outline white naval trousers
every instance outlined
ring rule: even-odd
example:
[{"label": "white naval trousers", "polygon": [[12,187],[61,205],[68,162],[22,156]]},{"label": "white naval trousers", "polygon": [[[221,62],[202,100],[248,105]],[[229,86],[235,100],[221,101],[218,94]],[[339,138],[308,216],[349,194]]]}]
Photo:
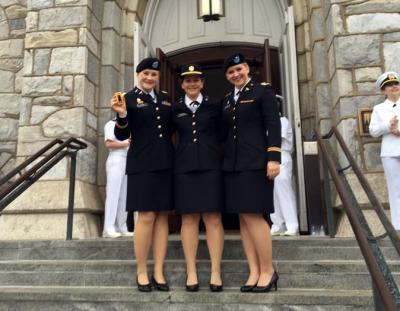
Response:
[{"label": "white naval trousers", "polygon": [[106,172],[107,176],[105,209],[104,224],[103,232],[126,232],[127,228],[126,224],[127,218],[126,206],[127,192],[127,177],[125,173],[126,163],[126,153],[110,152],[106,162]]},{"label": "white naval trousers", "polygon": [[282,151],[281,156],[282,157],[279,175],[274,180],[274,213],[270,215],[271,221],[273,222],[273,226],[280,230],[284,230],[285,225],[287,230],[294,231],[298,231],[298,221],[297,214],[296,199],[292,181],[292,161],[291,154],[286,151]]},{"label": "white naval trousers", "polygon": [[390,210],[391,216],[391,220],[395,230],[400,230],[400,156],[398,157],[382,157],[382,162],[386,179],[388,191]]}]

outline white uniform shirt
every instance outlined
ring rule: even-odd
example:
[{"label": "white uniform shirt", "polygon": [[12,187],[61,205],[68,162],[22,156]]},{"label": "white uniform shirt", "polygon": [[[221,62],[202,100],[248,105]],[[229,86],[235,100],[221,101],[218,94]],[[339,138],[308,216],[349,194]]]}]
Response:
[{"label": "white uniform shirt", "polygon": [[291,153],[293,152],[293,133],[292,128],[289,121],[286,117],[282,117],[280,118],[281,124],[281,135],[282,139],[281,142],[281,149],[286,152]]},{"label": "white uniform shirt", "polygon": [[203,97],[201,93],[200,93],[197,98],[196,101],[200,104],[198,105],[191,105],[192,101],[193,102],[186,94],[185,97],[185,103],[188,108],[193,112],[191,113],[195,113],[198,108],[202,102],[203,101]]},{"label": "white uniform shirt", "polygon": [[239,89],[235,87],[234,90],[234,101],[236,102],[238,99],[240,94],[247,85],[250,82],[251,78],[249,78],[241,89]]},{"label": "white uniform shirt", "polygon": [[[104,141],[110,140],[115,141],[120,141],[115,137],[114,133],[115,121],[110,120],[105,124],[104,131]],[[125,147],[127,148],[112,148],[108,149],[110,153],[110,155],[113,154],[117,154],[124,155],[126,156],[128,148],[130,147]],[[123,142],[127,142],[130,140],[126,140]]]},{"label": "white uniform shirt", "polygon": [[387,99],[382,103],[374,106],[369,127],[370,134],[374,137],[378,137],[382,135],[381,157],[395,157],[400,156],[400,137],[394,135],[390,133],[390,120],[396,115],[399,120],[399,129],[400,127],[400,99],[395,103]]}]

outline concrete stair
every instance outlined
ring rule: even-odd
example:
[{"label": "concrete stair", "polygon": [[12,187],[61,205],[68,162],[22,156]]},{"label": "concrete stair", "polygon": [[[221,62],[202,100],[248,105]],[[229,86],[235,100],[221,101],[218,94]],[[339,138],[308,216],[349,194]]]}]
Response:
[{"label": "concrete stair", "polygon": [[[208,254],[204,237],[202,237],[198,254],[198,266],[201,289],[199,293],[188,293],[184,291],[185,277],[185,266],[179,237],[172,235],[170,241],[166,264],[166,276],[172,288],[169,293],[153,292],[148,294],[138,292],[135,283],[135,264],[131,239],[103,239],[68,241],[0,241],[0,310],[61,310],[233,310],[374,310],[371,288],[371,279],[355,239],[331,239],[323,237],[274,237],[273,246],[274,263],[280,276],[278,291],[266,294],[240,293],[238,288],[247,278],[247,266],[238,235],[228,235],[226,239],[222,265],[224,285],[224,293],[212,293],[208,291],[209,265]],[[396,279],[400,281],[400,261],[389,241],[382,241],[383,252]]]}]

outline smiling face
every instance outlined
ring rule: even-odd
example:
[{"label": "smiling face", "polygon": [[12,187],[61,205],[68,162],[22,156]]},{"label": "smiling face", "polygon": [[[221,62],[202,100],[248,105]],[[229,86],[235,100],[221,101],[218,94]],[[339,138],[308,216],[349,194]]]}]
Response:
[{"label": "smiling face", "polygon": [[236,65],[228,68],[225,74],[227,80],[237,88],[240,89],[244,86],[249,78],[249,75],[250,69],[247,63],[243,63]]},{"label": "smiling face", "polygon": [[399,82],[395,81],[391,82],[389,82],[385,84],[382,90],[382,92],[389,100],[396,101],[400,98],[400,87]]},{"label": "smiling face", "polygon": [[204,80],[198,75],[186,75],[182,81],[181,86],[181,87],[189,98],[193,100],[196,100],[197,98],[204,86]]},{"label": "smiling face", "polygon": [[145,69],[137,74],[139,88],[146,92],[151,92],[152,88],[153,90],[157,84],[159,80],[159,71],[150,69]]}]

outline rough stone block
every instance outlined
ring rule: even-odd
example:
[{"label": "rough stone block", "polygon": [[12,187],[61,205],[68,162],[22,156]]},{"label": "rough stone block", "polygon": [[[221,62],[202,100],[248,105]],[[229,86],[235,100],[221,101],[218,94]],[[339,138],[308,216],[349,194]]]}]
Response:
[{"label": "rough stone block", "polygon": [[[374,13],[391,12],[396,13],[400,12],[400,3],[396,0],[384,0],[386,1],[378,0],[368,0],[368,1],[358,4],[350,5],[346,6],[346,14],[357,14]],[[384,6],[383,4],[384,1]]]},{"label": "rough stone block", "polygon": [[30,123],[30,118],[32,99],[29,97],[21,97],[20,104],[20,115],[19,122],[20,126],[27,125],[31,124]]},{"label": "rough stone block", "polygon": [[18,125],[19,121],[18,119],[10,118],[1,118],[0,135],[0,140],[14,140],[17,138],[18,132]]},{"label": "rough stone block", "polygon": [[304,1],[295,1],[294,4],[294,14],[295,24],[297,25],[307,20],[307,3]]},{"label": "rough stone block", "polygon": [[[338,130],[342,136],[345,143],[350,152],[353,156],[360,167],[362,167],[361,152],[359,142],[357,138],[358,136],[358,131],[357,122],[355,118],[348,118],[346,119],[342,119],[337,125]],[[347,160],[341,151],[338,155],[338,160],[342,168],[348,165],[348,161]],[[339,146],[338,149],[339,151]]]},{"label": "rough stone block", "polygon": [[19,103],[21,98],[20,95],[16,94],[2,94],[0,97],[0,114],[4,113],[11,114],[19,114],[20,110]]},{"label": "rough stone block", "polygon": [[337,37],[335,39],[335,54],[337,67],[350,67],[366,65],[380,65],[379,35],[353,35],[355,36]]},{"label": "rough stone block", "polygon": [[24,55],[24,66],[23,70],[25,75],[31,75],[33,72],[33,58],[34,50],[30,50],[26,49]]},{"label": "rough stone block", "polygon": [[0,59],[0,70],[4,70],[8,71],[17,72],[21,69],[23,68],[23,59],[21,58],[9,58],[5,59]]},{"label": "rough stone block", "polygon": [[340,6],[338,5],[332,5],[331,9],[326,21],[326,41],[328,46],[330,45],[334,37],[335,36],[340,35],[345,33],[343,22],[340,12]]},{"label": "rough stone block", "polygon": [[34,142],[45,139],[41,130],[41,126],[22,126],[19,128],[18,137],[18,141],[21,142]]},{"label": "rough stone block", "polygon": [[6,39],[9,38],[9,31],[10,33],[9,25],[7,20],[0,22],[0,40]]},{"label": "rough stone block", "polygon": [[370,81],[374,81],[381,75],[382,71],[380,67],[365,67],[367,68],[363,68],[355,69],[355,76],[356,82],[363,82]]},{"label": "rough stone block", "polygon": [[82,27],[88,26],[88,16],[89,16],[87,7],[65,7],[61,8],[57,8],[45,9],[39,11],[39,30],[51,30],[63,28]]},{"label": "rough stone block", "polygon": [[391,33],[385,33],[383,36],[383,41],[386,42],[399,42],[400,40],[400,32],[395,32]]},{"label": "rough stone block", "polygon": [[105,2],[104,5],[104,10],[108,13],[104,15],[103,24],[103,28],[113,28],[117,33],[121,33],[121,29],[122,13],[120,7],[119,8],[115,2]]},{"label": "rough stone block", "polygon": [[375,105],[380,103],[383,101],[383,97],[379,95],[375,96],[361,96],[345,97],[340,99],[337,108],[339,109],[339,113],[338,117],[341,118],[352,117],[356,117],[358,113],[358,108],[371,108]]},{"label": "rough stone block", "polygon": [[67,45],[72,46],[78,44],[78,34],[76,30],[72,29],[67,29],[60,31],[49,31],[39,32],[27,33],[25,42],[26,48],[33,48],[54,47],[64,46]]},{"label": "rough stone block", "polygon": [[41,96],[43,97],[38,97],[34,98],[33,103],[35,105],[41,105],[56,106],[60,107],[61,106],[67,106],[71,104],[71,100],[72,101],[70,96]]},{"label": "rough stone block", "polygon": [[87,123],[92,129],[96,130],[97,128],[97,116],[93,115],[92,113],[88,112],[87,115]]},{"label": "rough stone block", "polygon": [[27,2],[28,8],[30,10],[37,10],[42,9],[49,8],[53,7],[53,4],[54,0],[28,0],[28,4]]},{"label": "rough stone block", "polygon": [[1,84],[0,82],[0,92],[13,92],[14,90],[14,83],[15,75],[13,72],[9,71],[0,70],[0,75],[2,82]]},{"label": "rough stone block", "polygon": [[87,107],[90,112],[94,113],[95,103],[95,87],[86,77],[82,76],[77,76],[73,79],[75,80],[74,88],[75,86],[74,95],[74,106],[80,106]]},{"label": "rough stone block", "polygon": [[363,145],[363,149],[365,162],[365,168],[369,171],[382,171],[383,169],[382,163],[380,155],[380,150],[381,148],[380,143],[369,143]]},{"label": "rough stone block", "polygon": [[305,35],[304,24],[297,26],[295,30],[296,32],[296,49],[298,53],[301,53],[305,51]]},{"label": "rough stone block", "polygon": [[22,68],[20,71],[15,73],[14,91],[16,93],[21,93],[22,89],[23,72]]},{"label": "rough stone block", "polygon": [[384,43],[384,47],[383,48],[385,71],[393,71],[400,72],[400,63],[398,60],[399,55],[400,51],[400,42],[395,42],[397,43]]},{"label": "rough stone block", "polygon": [[33,124],[38,124],[40,123],[51,114],[59,109],[59,107],[49,106],[45,106],[33,105],[32,107],[30,123]]},{"label": "rough stone block", "polygon": [[90,31],[98,41],[101,41],[101,34],[102,28],[101,24],[96,18],[92,18],[90,22]]},{"label": "rough stone block", "polygon": [[8,19],[14,19],[25,18],[27,13],[27,10],[25,6],[17,5],[13,5],[8,7],[5,9],[6,16],[7,14]]},{"label": "rough stone block", "polygon": [[[87,5],[92,1],[88,0],[55,0],[55,5],[58,6],[70,6],[68,5],[76,6],[81,5],[79,6],[86,5]],[[102,1],[98,1],[96,2],[101,2]],[[93,1],[95,2],[97,1]]]},{"label": "rough stone block", "polygon": [[118,70],[120,63],[121,49],[121,45],[120,38],[114,30],[110,29],[105,29],[107,30],[103,30],[102,41],[102,65],[112,65]]},{"label": "rough stone block", "polygon": [[68,47],[64,48],[56,48],[52,51],[50,64],[49,69],[49,73],[53,74],[56,73],[74,73],[79,74],[87,72],[87,65],[88,51],[86,47]]},{"label": "rough stone block", "polygon": [[38,28],[38,14],[37,12],[29,11],[26,18],[26,30],[27,32],[36,31]]},{"label": "rough stone block", "polygon": [[25,31],[26,26],[25,22],[25,18],[20,18],[22,19],[14,19],[9,21],[11,31],[13,31],[13,33],[17,33],[14,31],[18,30],[22,30]]},{"label": "rough stone block", "polygon": [[357,88],[358,92],[360,95],[371,94],[375,94],[376,92],[376,87],[374,82],[360,82],[362,83],[357,83]]},{"label": "rough stone block", "polygon": [[0,41],[0,58],[11,57],[21,57],[23,56],[23,52],[24,40],[22,39],[12,39],[8,40]]},{"label": "rough stone block", "polygon": [[307,77],[307,63],[306,54],[299,54],[297,57],[297,58],[298,78],[300,82],[303,82],[308,80]]},{"label": "rough stone block", "polygon": [[86,109],[79,107],[75,107],[77,108],[63,109],[58,111],[49,116],[42,124],[44,135],[47,137],[53,138],[66,137],[82,137],[85,135]]},{"label": "rough stone block", "polygon": [[51,76],[47,77],[24,77],[23,81],[22,92],[24,96],[39,96],[52,95],[56,93],[61,91],[61,80],[62,80],[61,76]]},{"label": "rough stone block", "polygon": [[63,94],[67,95],[71,95],[73,90],[73,76],[63,76]]},{"label": "rough stone block", "polygon": [[329,90],[329,85],[326,83],[322,83],[324,84],[319,84],[316,89],[316,97],[317,103],[316,107],[318,111],[318,117],[321,118],[328,118],[332,116],[332,104],[330,95]]},{"label": "rough stone block", "polygon": [[101,69],[101,77],[102,75],[100,90],[100,95],[101,99],[99,103],[100,107],[110,107],[110,100],[112,96],[115,92],[119,90],[118,87],[119,75],[115,68],[111,66],[103,66]]},{"label": "rough stone block", "polygon": [[50,54],[51,50],[49,49],[37,49],[36,48],[35,53],[33,68],[33,73],[39,75],[47,74],[49,65],[50,59]]},{"label": "rough stone block", "polygon": [[319,82],[326,82],[328,79],[328,65],[325,45],[323,41],[319,41],[321,42],[315,42],[314,47],[312,53],[313,69],[313,73],[314,81]]},{"label": "rough stone block", "polygon": [[373,14],[362,14],[350,16],[347,19],[347,28],[350,33],[357,33],[380,32],[382,31],[387,32],[400,29],[400,14],[396,13],[375,13]]},{"label": "rough stone block", "polygon": [[323,12],[322,8],[318,8],[320,9],[316,9],[312,10],[310,24],[312,32],[312,39],[313,41],[323,39],[325,38],[325,22],[323,16]]},{"label": "rough stone block", "polygon": [[88,48],[94,55],[99,56],[99,44],[92,34],[85,28],[80,28],[79,31],[79,43],[88,47]]},{"label": "rough stone block", "polygon": [[88,79],[92,82],[97,86],[99,85],[100,75],[100,62],[98,58],[96,56],[89,52],[88,55],[88,67],[87,71],[88,75]]},{"label": "rough stone block", "polygon": [[341,97],[346,96],[352,94],[353,89],[352,82],[352,75],[351,71],[345,70],[336,70],[336,71],[331,83],[331,92],[333,105],[335,105],[339,99]]},{"label": "rough stone block", "polygon": [[[80,180],[95,184],[97,175],[97,161],[96,163],[97,155],[97,148],[91,142],[85,141],[88,145],[88,148],[82,150],[78,153],[77,164],[77,176]],[[87,160],[90,159],[90,161]]]}]

